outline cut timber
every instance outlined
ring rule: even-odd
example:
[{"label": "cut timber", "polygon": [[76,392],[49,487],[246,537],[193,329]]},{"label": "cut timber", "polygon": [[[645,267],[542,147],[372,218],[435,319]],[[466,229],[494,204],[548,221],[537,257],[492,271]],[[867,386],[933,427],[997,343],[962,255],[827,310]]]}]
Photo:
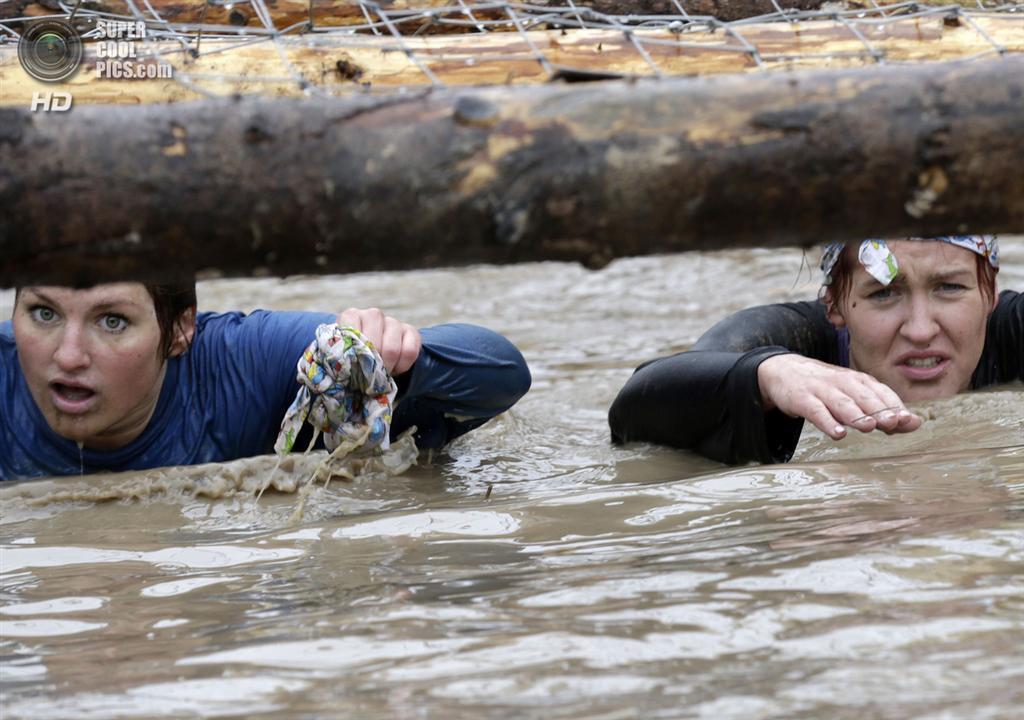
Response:
[{"label": "cut timber", "polygon": [[[474,21],[508,20],[510,25],[495,25],[493,29],[514,29],[513,14],[525,20],[527,11],[564,10],[571,4],[565,0],[533,0],[523,3],[475,2],[467,0],[464,11],[456,0],[380,0],[365,5],[354,0],[265,0],[274,27],[281,29],[312,20],[314,26],[331,27],[382,23],[385,15],[405,34],[434,25],[434,29],[444,30],[424,14],[429,12],[467,21],[466,30],[472,30]],[[585,16],[587,8],[606,15],[680,15],[680,8],[690,15],[714,16],[725,21],[775,13],[778,9],[771,0],[575,0],[574,5]],[[244,0],[215,4],[202,0],[149,0],[148,5],[157,15],[146,10],[147,4],[135,2],[143,19],[181,24],[216,24],[259,28],[264,27],[252,4]],[[51,15],[61,10],[56,1],[8,0],[0,4],[0,20],[26,16]],[[129,3],[124,0],[84,0],[81,7],[88,11],[134,16]],[[808,10],[819,8],[826,0],[776,0],[779,7],[785,9]],[[446,31],[457,30],[459,26],[448,26]],[[846,3],[857,7],[864,4]]]},{"label": "cut timber", "polygon": [[[343,35],[311,35],[282,38],[277,47],[270,42],[202,41],[200,57],[194,58],[176,42],[156,46],[161,62],[173,66],[177,79],[126,80],[97,77],[95,46],[88,46],[84,67],[60,89],[72,91],[75,103],[151,103],[189,100],[203,97],[194,87],[219,96],[252,93],[279,97],[305,95],[304,85],[320,87],[333,94],[431,82],[424,67],[443,85],[541,83],[570,68],[579,73],[628,76],[653,75],[656,69],[664,75],[700,75],[760,70],[747,48],[757,46],[762,67],[781,69],[873,65],[878,61],[865,44],[890,62],[941,61],[994,52],[993,40],[1009,53],[1024,53],[1024,17],[1007,15],[976,16],[971,22],[949,22],[936,15],[859,25],[860,38],[842,24],[829,20],[794,22],[753,23],[725,31],[674,34],[666,30],[635,30],[629,39],[624,33],[610,30],[534,31],[525,35],[497,33],[407,38],[402,48],[391,38]],[[18,64],[15,48],[0,49],[0,104],[27,107],[34,92],[53,90],[29,77]],[[633,41],[642,43],[654,66],[638,52]],[[423,65],[414,62],[402,49],[410,49]],[[154,68],[158,61],[152,57],[144,61]],[[547,60],[547,67],[538,61],[538,51]]]},{"label": "cut timber", "polygon": [[616,256],[742,246],[809,245],[827,239],[1024,230],[1024,176],[1019,167],[1024,142],[1024,56],[992,61],[820,72],[536,87],[452,90],[330,100],[222,101],[134,107],[83,106],[66,113],[33,114],[23,109],[0,108],[0,284],[31,281],[88,282],[117,277],[160,277],[177,269],[216,268],[228,274],[354,271],[575,258],[596,266]]}]

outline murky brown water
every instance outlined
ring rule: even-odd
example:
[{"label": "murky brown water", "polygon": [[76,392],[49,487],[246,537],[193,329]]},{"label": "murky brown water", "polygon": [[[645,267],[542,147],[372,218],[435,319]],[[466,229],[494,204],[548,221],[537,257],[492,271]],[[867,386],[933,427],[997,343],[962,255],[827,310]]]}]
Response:
[{"label": "murky brown water", "polygon": [[[1020,718],[1024,701],[1024,393],[1020,385],[930,404],[922,431],[903,437],[851,437],[838,445],[808,431],[791,465],[728,469],[683,453],[647,446],[615,448],[608,444],[605,410],[637,361],[687,347],[712,321],[752,303],[811,297],[815,290],[798,252],[738,251],[619,261],[599,273],[559,264],[310,279],[221,281],[202,284],[201,303],[207,309],[267,307],[325,309],[373,303],[417,324],[456,319],[487,324],[519,343],[534,370],[534,390],[510,413],[397,478],[365,478],[312,493],[303,522],[288,524],[297,495],[270,491],[256,504],[244,487],[265,480],[274,462],[264,459],[116,477],[40,481],[0,487],[0,687],[3,718],[351,717],[538,718]],[[1024,238],[1004,240],[1004,286],[1024,289]],[[143,500],[44,502],[58,493],[91,497],[124,494],[127,487]]]}]

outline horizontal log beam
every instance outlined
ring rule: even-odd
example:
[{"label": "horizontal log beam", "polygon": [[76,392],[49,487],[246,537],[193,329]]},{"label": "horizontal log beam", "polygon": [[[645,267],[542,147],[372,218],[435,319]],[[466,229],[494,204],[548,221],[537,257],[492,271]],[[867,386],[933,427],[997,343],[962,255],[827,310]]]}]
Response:
[{"label": "horizontal log beam", "polygon": [[227,274],[365,271],[485,262],[575,259],[597,266],[617,256],[741,246],[809,245],[826,239],[978,232],[1024,232],[1024,177],[1018,160],[1024,144],[1024,57],[992,61],[825,72],[434,92],[337,100],[225,101],[137,107],[79,107],[68,113],[33,114],[17,108],[0,111],[0,284],[34,281],[89,282],[115,277],[157,277],[178,269],[216,268]]},{"label": "horizontal log beam", "polygon": [[[674,34],[667,30],[634,30],[633,35],[663,75],[703,75],[761,70],[745,47],[757,47],[763,67],[783,69],[854,66],[878,62],[865,46],[863,38],[889,62],[943,61],[994,51],[993,40],[1010,53],[1024,53],[1024,20],[1010,14],[977,17],[970,23],[938,17],[896,18],[884,24],[861,27],[859,37],[836,21],[823,20],[794,23],[751,23],[737,29],[742,38],[720,32]],[[189,76],[198,87],[221,96],[256,93],[277,96],[304,96],[303,84],[290,77],[280,53],[286,57],[291,70],[307,84],[339,93],[428,83],[424,70],[389,37],[328,37],[286,37],[277,45],[203,41],[201,54],[194,59],[177,43],[158,44],[161,61],[171,64],[179,78]],[[403,44],[445,85],[534,84],[550,81],[553,72],[536,60],[538,50],[553,67],[606,75],[652,75],[654,70],[623,32],[608,30],[576,30],[565,32],[536,30],[523,36],[495,33],[408,38]],[[98,77],[95,45],[87,45],[84,66],[59,89],[72,92],[75,104],[178,102],[203,98],[188,84],[172,79],[130,80]],[[34,92],[51,90],[22,71],[14,47],[0,49],[0,87],[5,88],[0,104],[28,107]]]}]

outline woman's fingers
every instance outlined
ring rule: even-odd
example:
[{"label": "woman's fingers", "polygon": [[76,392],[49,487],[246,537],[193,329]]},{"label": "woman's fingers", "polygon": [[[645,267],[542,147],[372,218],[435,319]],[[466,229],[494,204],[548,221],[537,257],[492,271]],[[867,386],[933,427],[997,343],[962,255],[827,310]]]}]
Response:
[{"label": "woman's fingers", "polygon": [[922,426],[923,420],[904,406],[898,395],[887,386],[868,376],[863,376],[861,389],[839,388],[826,404],[834,416],[845,425],[866,433],[875,430],[880,430],[888,434],[912,432]]},{"label": "woman's fingers", "polygon": [[861,392],[859,401],[839,388],[831,386],[821,386],[808,389],[800,403],[793,408],[793,414],[803,417],[834,439],[840,439],[846,435],[849,427],[865,433],[876,429],[878,422],[865,407],[879,407],[876,400],[867,400]]},{"label": "woman's fingers", "polygon": [[393,375],[398,375],[406,371],[412,366],[419,354],[421,344],[420,333],[413,327],[385,314],[378,308],[361,309],[349,308],[340,313],[337,319],[339,324],[350,326],[361,332],[364,337],[380,354],[387,370]]},{"label": "woman's fingers", "polygon": [[881,409],[872,413],[877,429],[889,434],[910,432],[919,428],[923,422],[921,418],[907,409],[895,391],[888,386],[869,375],[860,374],[861,378],[868,389],[883,405]]},{"label": "woman's fingers", "polygon": [[862,409],[874,420],[874,429],[879,429],[885,432],[892,432],[897,428],[900,418],[900,412],[905,410],[902,400],[891,388],[869,375],[858,373],[858,378],[862,386],[861,394],[858,398]]},{"label": "woman's fingers", "polygon": [[384,333],[386,322],[386,317],[382,311],[376,308],[372,308],[364,312],[362,320],[362,333],[380,352],[384,341]]},{"label": "woman's fingers", "polygon": [[877,430],[890,434],[911,432],[919,428],[923,423],[922,418],[905,408],[902,404],[894,405],[882,404],[889,401],[878,399],[858,402],[849,397],[844,398],[834,398],[828,405],[833,415],[845,426],[854,428],[865,433]]},{"label": "woman's fingers", "polygon": [[402,340],[403,328],[401,323],[390,317],[385,317],[379,342],[375,344],[384,362],[386,369],[392,373],[400,357],[402,349]]},{"label": "woman's fingers", "polygon": [[388,371],[394,375],[399,375],[409,370],[416,360],[420,352],[421,340],[419,331],[410,325],[401,322],[391,317],[386,317],[382,340],[379,349]]},{"label": "woman's fingers", "polygon": [[337,323],[342,326],[352,327],[358,331],[362,332],[362,310],[355,308],[348,308],[340,313],[337,317]]},{"label": "woman's fingers", "polygon": [[382,344],[386,317],[381,309],[375,308],[364,309],[354,308],[348,308],[338,315],[338,324],[352,327],[360,332],[379,352]]},{"label": "woman's fingers", "polygon": [[846,428],[831,412],[826,404],[818,398],[813,396],[807,398],[802,412],[796,413],[813,424],[822,432],[836,441],[846,436]]},{"label": "woman's fingers", "polygon": [[415,328],[406,324],[402,337],[401,350],[394,366],[393,374],[398,375],[403,373],[409,370],[415,362],[419,355],[421,347],[421,337],[419,331]]},{"label": "woman's fingers", "polygon": [[898,416],[898,410],[901,405],[897,397],[895,405],[891,404],[893,400],[879,390],[876,383],[869,382],[857,372],[838,373],[830,389],[827,403],[839,421],[862,432],[869,432],[877,428],[894,427]]},{"label": "woman's fingers", "polygon": [[906,409],[896,392],[870,375],[792,354],[776,356],[765,360],[759,368],[758,379],[765,409],[777,408],[788,415],[803,417],[835,440],[844,437],[849,427],[866,433],[877,429],[887,433],[910,432],[919,428],[923,420]]},{"label": "woman's fingers", "polygon": [[923,423],[923,419],[916,414],[904,408],[900,411],[898,424],[895,429],[889,433],[902,433],[911,432],[919,428]]}]

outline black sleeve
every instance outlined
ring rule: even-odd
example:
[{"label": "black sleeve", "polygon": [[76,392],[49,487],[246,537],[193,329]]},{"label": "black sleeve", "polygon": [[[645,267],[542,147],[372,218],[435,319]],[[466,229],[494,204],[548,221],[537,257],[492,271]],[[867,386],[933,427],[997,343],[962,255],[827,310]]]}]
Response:
[{"label": "black sleeve", "polygon": [[1024,380],[1024,293],[1006,290],[1000,293],[997,307],[990,316],[987,325],[985,345],[977,368],[972,379],[971,388],[977,388],[1020,380]]},{"label": "black sleeve", "polygon": [[790,418],[776,410],[764,412],[757,380],[757,367],[768,357],[793,352],[834,364],[837,360],[836,334],[821,304],[807,302],[756,307],[742,311],[718,323],[700,338],[692,350],[642,364],[619,393],[608,414],[614,442],[647,441],[695,451],[711,459],[732,464],[754,461],[765,463],[788,462],[798,442],[803,423],[802,418]]}]

